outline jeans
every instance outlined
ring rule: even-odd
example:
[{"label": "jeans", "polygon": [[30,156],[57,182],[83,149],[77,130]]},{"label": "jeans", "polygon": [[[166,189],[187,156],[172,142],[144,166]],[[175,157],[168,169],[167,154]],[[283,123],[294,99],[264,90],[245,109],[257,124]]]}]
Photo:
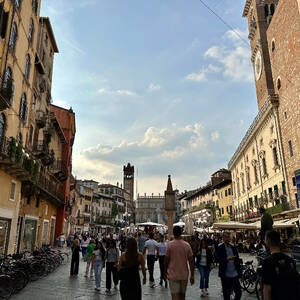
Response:
[{"label": "jeans", "polygon": [[94,263],[94,269],[96,285],[96,288],[99,289],[101,288],[101,275],[103,266],[102,264],[102,260],[95,260]]},{"label": "jeans", "polygon": [[113,281],[115,286],[119,285],[118,284],[118,272],[116,267],[115,266],[116,263],[114,262],[107,262],[106,265],[106,287],[109,291],[111,288],[111,273],[113,276]]},{"label": "jeans", "polygon": [[92,258],[87,257],[86,273],[87,276],[90,268],[90,273],[92,276],[93,272],[93,268],[94,266],[92,264]]},{"label": "jeans", "polygon": [[224,300],[230,300],[230,296],[232,291],[233,290],[235,294],[235,300],[240,300],[242,295],[240,283],[238,277],[231,278],[227,277],[221,277],[221,279],[223,294]]},{"label": "jeans", "polygon": [[210,270],[208,266],[201,266],[201,264],[198,268],[200,273],[200,289],[207,289],[209,285],[209,280]]},{"label": "jeans", "polygon": [[86,255],[87,247],[82,247],[82,257],[84,257]]},{"label": "jeans", "polygon": [[165,274],[164,267],[164,262],[165,256],[159,256],[159,260],[160,274],[160,278],[161,282],[163,280],[165,280],[165,276],[164,272]]},{"label": "jeans", "polygon": [[156,255],[147,255],[147,265],[149,273],[149,280],[150,282],[154,282],[153,272],[154,272],[155,256]]}]

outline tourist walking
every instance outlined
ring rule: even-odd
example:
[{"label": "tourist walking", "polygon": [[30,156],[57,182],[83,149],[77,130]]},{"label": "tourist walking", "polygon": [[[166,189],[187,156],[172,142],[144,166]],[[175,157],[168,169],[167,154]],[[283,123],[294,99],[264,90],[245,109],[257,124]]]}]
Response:
[{"label": "tourist walking", "polygon": [[111,286],[111,276],[113,276],[114,288],[116,290],[117,290],[118,282],[118,270],[117,270],[119,259],[119,251],[116,246],[116,245],[113,241],[109,241],[108,247],[106,251],[106,292],[110,294]]},{"label": "tourist walking", "polygon": [[137,238],[138,246],[138,250],[139,252],[143,253],[146,240],[146,239],[142,234],[140,231],[138,234],[138,240]]},{"label": "tourist walking", "polygon": [[75,239],[71,248],[72,252],[71,266],[70,271],[70,275],[73,276],[77,276],[79,271],[79,262],[80,244],[78,239]]},{"label": "tourist walking", "polygon": [[196,256],[196,265],[200,273],[200,281],[201,297],[208,296],[209,278],[210,272],[214,265],[213,264],[213,256],[212,252],[208,246],[207,243],[206,239],[202,239],[198,248]]},{"label": "tourist walking", "polygon": [[144,256],[147,248],[147,266],[149,274],[149,279],[150,287],[154,287],[155,283],[153,274],[154,272],[154,267],[156,258],[155,253],[158,249],[158,244],[154,239],[154,233],[152,232],[150,232],[149,236],[149,240],[146,241],[145,244],[143,252]]},{"label": "tourist walking", "polygon": [[165,285],[165,288],[167,288],[167,281],[165,277],[165,273],[164,264],[165,257],[167,245],[167,243],[164,239],[164,237],[165,236],[161,235],[160,240],[158,244],[158,255],[160,271],[160,285],[162,285],[164,281]]},{"label": "tourist walking", "polygon": [[265,242],[266,245],[272,254],[262,262],[262,280],[264,287],[264,300],[280,300],[284,299],[293,300],[300,300],[300,276],[297,271],[295,261],[290,257],[281,252],[280,245],[280,235],[277,231],[266,231]]},{"label": "tourist walking", "polygon": [[88,237],[84,235],[82,238],[81,246],[82,252],[82,257],[85,258],[86,253],[88,245],[89,245],[89,241]]},{"label": "tourist walking", "polygon": [[94,250],[96,246],[95,241],[94,239],[91,239],[88,246],[87,245],[86,258],[86,263],[87,261],[85,277],[87,277],[90,269],[90,276],[93,276],[94,268],[94,266],[92,262],[92,255]]},{"label": "tourist walking", "polygon": [[102,290],[101,289],[101,279],[102,269],[105,268],[105,250],[101,242],[99,241],[98,241],[92,255],[92,262],[94,265],[94,272],[96,284],[95,290],[98,291]]},{"label": "tourist walking", "polygon": [[219,276],[221,280],[222,287],[224,300],[230,300],[230,296],[233,289],[235,295],[235,300],[241,299],[241,288],[239,278],[241,275],[241,269],[238,252],[236,248],[230,243],[230,234],[227,232],[223,232],[223,242],[218,246],[217,253],[217,258],[219,265]]},{"label": "tourist walking", "polygon": [[271,215],[266,211],[264,207],[260,207],[259,212],[260,210],[261,218],[261,233],[260,231],[261,237],[261,241],[264,245],[265,238],[265,235],[267,231],[269,231],[273,229],[273,219]]},{"label": "tourist walking", "polygon": [[194,283],[194,262],[192,250],[190,245],[181,238],[182,230],[180,226],[174,226],[173,230],[174,240],[170,241],[167,246],[165,260],[165,276],[169,281],[169,285],[172,297],[173,300],[185,300],[185,297],[189,274],[188,263],[190,270],[190,282],[192,286]]},{"label": "tourist walking", "polygon": [[122,254],[120,260],[118,270],[119,270],[120,288],[120,294],[122,300],[142,300],[142,292],[140,279],[139,268],[140,266],[142,271],[143,277],[143,284],[147,283],[146,282],[146,275],[145,262],[144,258],[142,254],[138,252],[137,245],[137,241],[133,238],[128,238],[127,243],[126,252]]}]

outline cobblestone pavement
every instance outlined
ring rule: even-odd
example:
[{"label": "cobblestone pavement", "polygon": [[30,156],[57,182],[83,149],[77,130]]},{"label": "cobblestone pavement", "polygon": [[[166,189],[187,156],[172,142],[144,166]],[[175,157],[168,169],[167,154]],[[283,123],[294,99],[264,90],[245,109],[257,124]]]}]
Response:
[{"label": "cobblestone pavement", "polygon": [[[105,295],[105,269],[102,273],[102,278],[101,293],[94,291],[95,283],[93,278],[84,278],[85,263],[82,260],[80,263],[79,274],[77,278],[70,278],[69,273],[70,263],[64,266],[60,266],[56,271],[46,277],[34,282],[28,284],[27,287],[18,294],[11,297],[11,299],[18,300],[85,300],[103,299],[122,300],[118,291],[111,295]],[[199,272],[195,270],[195,284],[192,286],[188,285],[186,300],[199,299],[221,300],[222,296],[220,280],[217,274],[217,269],[213,269],[210,276],[209,292],[209,296],[202,298],[200,296],[199,281],[200,283]],[[169,289],[164,288],[159,285],[154,288],[150,288],[148,282],[143,288],[143,300],[164,300],[171,299]],[[245,300],[257,299],[254,295],[250,295],[244,291],[241,299]],[[155,264],[155,282],[158,284],[159,280],[159,270],[158,263]],[[147,279],[149,277],[147,273]]]}]

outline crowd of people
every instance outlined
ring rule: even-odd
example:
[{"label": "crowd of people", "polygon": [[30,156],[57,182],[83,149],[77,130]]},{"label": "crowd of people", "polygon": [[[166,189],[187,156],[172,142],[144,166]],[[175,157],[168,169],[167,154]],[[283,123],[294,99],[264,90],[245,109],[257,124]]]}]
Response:
[{"label": "crowd of people", "polygon": [[[222,287],[223,299],[229,300],[233,293],[236,300],[241,299],[242,292],[240,281],[242,271],[238,248],[240,242],[245,236],[235,235],[233,239],[229,233],[209,235],[196,233],[192,236],[182,238],[182,227],[174,226],[173,235],[170,241],[163,235],[158,232],[151,232],[147,234],[141,231],[134,235],[128,235],[112,233],[108,235],[97,234],[97,236],[81,235],[74,235],[68,244],[72,250],[72,255],[70,275],[74,277],[78,276],[79,268],[80,252],[86,264],[85,277],[95,277],[95,290],[100,292],[102,271],[106,269],[106,293],[110,294],[113,282],[115,292],[119,289],[122,300],[142,299],[142,292],[140,274],[141,270],[143,284],[147,282],[146,271],[149,275],[149,284],[151,288],[155,287],[154,270],[155,265],[158,261],[160,272],[159,286],[170,289],[173,300],[184,300],[188,282],[192,285],[194,284],[194,269],[198,269],[200,276],[199,284],[200,290],[199,296],[206,297],[209,293],[209,281],[211,270],[217,266]],[[282,291],[290,297],[285,299],[300,299],[295,297],[298,292],[295,286],[300,286],[299,275],[297,271],[293,272],[294,268],[294,261],[280,251],[280,236],[278,232],[272,230],[264,232],[265,242],[262,241],[260,234],[256,237],[252,236],[254,247],[266,246],[270,252],[270,257],[263,266],[263,276],[265,300],[273,300],[282,299]],[[281,286],[280,279],[289,289],[277,290]],[[276,277],[279,264],[283,271]],[[288,283],[285,278],[289,278]]]}]

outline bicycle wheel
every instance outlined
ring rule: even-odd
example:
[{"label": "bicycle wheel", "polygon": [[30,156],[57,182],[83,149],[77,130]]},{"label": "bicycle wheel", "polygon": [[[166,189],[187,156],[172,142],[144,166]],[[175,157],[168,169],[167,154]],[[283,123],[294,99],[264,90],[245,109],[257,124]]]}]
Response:
[{"label": "bicycle wheel", "polygon": [[247,283],[248,283],[246,287],[246,291],[250,294],[254,293],[255,291],[255,287],[257,275],[255,271],[251,269],[249,269],[245,272],[247,272],[246,277]]},{"label": "bicycle wheel", "polygon": [[26,276],[24,272],[20,270],[14,270],[10,272],[9,273],[10,278],[11,276],[13,288],[13,293],[16,293],[22,290],[26,285]]},{"label": "bicycle wheel", "polygon": [[0,299],[8,299],[11,297],[13,290],[13,286],[11,277],[7,275],[0,275]]},{"label": "bicycle wheel", "polygon": [[263,284],[261,278],[257,278],[255,285],[255,288],[256,296],[258,300],[262,300],[264,299],[263,292]]}]

